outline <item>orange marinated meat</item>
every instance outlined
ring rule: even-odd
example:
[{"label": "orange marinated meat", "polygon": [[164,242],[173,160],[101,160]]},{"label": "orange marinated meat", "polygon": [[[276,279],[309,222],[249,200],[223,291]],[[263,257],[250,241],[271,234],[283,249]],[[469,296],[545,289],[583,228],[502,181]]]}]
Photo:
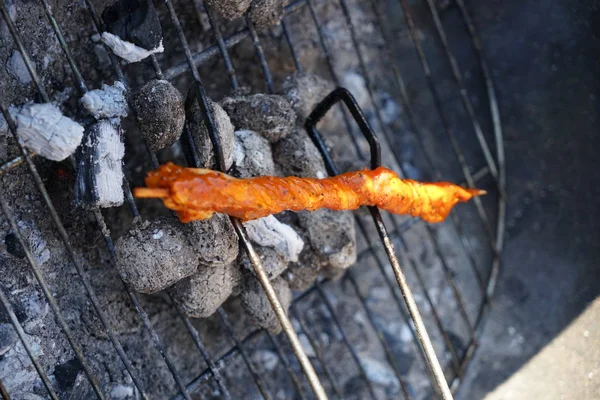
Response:
[{"label": "orange marinated meat", "polygon": [[310,178],[265,176],[240,179],[212,170],[181,167],[168,162],[146,176],[146,188],[135,188],[134,195],[138,198],[161,198],[166,207],[176,211],[182,222],[210,218],[215,212],[227,214],[245,221],[255,219],[287,210],[295,211],[306,210],[311,211],[323,208],[335,210],[354,210],[361,206],[374,206],[395,214],[407,214],[434,223],[443,221],[455,204],[486,193],[482,190],[464,188],[447,182],[425,183],[407,179],[400,179],[396,173],[383,167],[372,170],[354,171],[323,179]]}]

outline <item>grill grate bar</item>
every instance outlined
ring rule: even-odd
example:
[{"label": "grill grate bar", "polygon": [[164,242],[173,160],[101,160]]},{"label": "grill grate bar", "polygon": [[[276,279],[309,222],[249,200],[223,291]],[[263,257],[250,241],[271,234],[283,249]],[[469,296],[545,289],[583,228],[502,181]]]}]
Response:
[{"label": "grill grate bar", "polygon": [[306,400],[306,397],[302,389],[302,386],[297,376],[292,369],[290,363],[285,356],[282,347],[278,341],[277,337],[276,337],[267,331],[267,335],[270,341],[273,345],[283,365],[295,388],[296,392],[301,400]]},{"label": "grill grate bar", "polygon": [[497,168],[486,139],[483,135],[482,129],[477,119],[472,103],[469,99],[465,84],[456,59],[450,49],[448,39],[440,19],[439,14],[432,0],[426,0],[434,22],[439,38],[442,43],[445,53],[450,64],[451,69],[459,88],[459,92],[465,109],[472,123],[473,128],[491,173],[497,181],[498,173]]},{"label": "grill grate bar", "polygon": [[[58,397],[52,386],[47,376],[30,346],[26,337],[26,334],[23,329],[2,287],[0,287],[0,301],[7,313],[16,332],[36,371],[41,379],[43,384],[51,399],[58,400]],[[0,378],[0,393],[4,399],[9,400],[10,397]]]},{"label": "grill grate bar", "polygon": [[[339,399],[343,399],[342,391],[339,387],[339,385],[328,365],[324,360],[316,340],[308,328],[302,317],[298,311],[296,306],[297,302],[295,300],[291,307],[291,311],[295,316],[298,322],[302,332],[305,334],[313,350],[314,350],[315,356],[319,362],[334,391],[336,395]],[[311,293],[314,290],[310,289]]]},{"label": "grill grate bar", "polygon": [[[439,95],[432,76],[430,67],[417,33],[414,21],[406,0],[399,0],[402,7],[406,23],[407,23],[415,49],[418,55],[428,85],[434,101],[434,105],[439,116],[444,130],[449,138],[452,147],[469,187],[474,187],[474,183],[472,179],[472,175],[466,162],[464,154],[450,125],[447,116],[443,109]],[[476,197],[474,200],[478,214],[483,223],[493,247],[494,235],[490,222],[480,199]]]},{"label": "grill grate bar", "polygon": [[326,307],[328,312],[340,334],[345,345],[358,368],[362,379],[366,382],[371,398],[377,399],[372,383],[368,377],[363,364],[362,364],[358,355],[349,340],[337,316],[331,303],[322,287],[321,283],[317,281],[315,285],[316,289],[323,301]]},{"label": "grill grate bar", "polygon": [[208,15],[209,23],[213,32],[218,45],[220,54],[225,64],[225,66],[231,81],[231,85],[234,90],[238,89],[239,85],[238,81],[233,64],[230,57],[225,43],[222,36],[221,31],[218,25],[215,21],[214,11],[209,7],[205,7],[206,14]]},{"label": "grill grate bar", "polygon": [[[11,228],[22,247],[25,253],[28,262],[36,279],[41,287],[42,291],[55,315],[56,321],[61,328],[81,366],[93,389],[99,399],[105,399],[104,394],[99,386],[97,378],[89,366],[80,346],[76,343],[71,330],[62,316],[60,309],[45,280],[33,256],[29,247],[22,237],[19,229],[13,215],[5,198],[3,189],[0,189],[0,206]],[[0,100],[0,108],[11,130],[16,135],[15,125],[4,105]],[[22,149],[20,142],[18,146]]]},{"label": "grill grate bar", "polygon": [[[313,367],[302,347],[297,334],[278,298],[259,257],[254,250],[240,221],[234,218],[230,218],[240,240],[244,247],[250,260],[256,275],[280,323],[305,374],[314,393],[318,399],[326,399],[327,396]],[[169,0],[165,0],[168,10],[192,73],[196,82],[195,88],[195,98],[198,102],[210,135],[211,141],[215,150],[215,158],[220,171],[225,171],[223,153],[219,138],[217,134],[212,114],[209,107],[203,84],[193,61],[190,49],[173,6]],[[193,144],[193,139],[189,137],[189,142]],[[195,147],[191,146],[192,152],[195,152]]]},{"label": "grill grate bar", "polygon": [[367,300],[360,290],[352,271],[349,271],[346,275],[354,290],[358,297],[371,325],[374,329],[384,350],[388,363],[393,369],[400,385],[404,399],[409,400],[410,398],[405,382],[394,358],[394,355],[390,347],[384,337],[383,333],[377,324],[375,318],[367,304]]},{"label": "grill grate bar", "polygon": [[[362,52],[360,48],[353,22],[351,18],[349,8],[345,0],[339,0],[341,7],[349,29],[351,38],[355,52],[356,52],[361,74],[365,80],[368,96],[376,112],[377,121],[383,134],[383,141],[389,142],[388,138],[390,133],[383,121],[382,113],[378,103],[376,101],[372,82],[368,73]],[[474,333],[473,327],[470,322],[468,316],[465,306],[464,300],[453,279],[450,270],[436,237],[433,233],[432,228],[428,225],[425,226],[430,240],[434,243],[434,249],[437,255],[440,259],[449,284],[452,290],[454,296],[459,306],[459,311],[464,321],[471,333]],[[400,170],[404,176],[405,174],[395,153],[392,152]],[[396,218],[392,218],[393,224],[397,224]],[[391,148],[388,144],[386,147]]]},{"label": "grill grate bar", "polygon": [[272,398],[262,378],[253,365],[247,352],[243,344],[243,342],[238,339],[234,332],[230,322],[226,313],[221,307],[217,311],[221,319],[222,323],[229,335],[233,340],[237,349],[248,369],[255,383],[258,387],[264,399],[267,400],[273,399]]}]

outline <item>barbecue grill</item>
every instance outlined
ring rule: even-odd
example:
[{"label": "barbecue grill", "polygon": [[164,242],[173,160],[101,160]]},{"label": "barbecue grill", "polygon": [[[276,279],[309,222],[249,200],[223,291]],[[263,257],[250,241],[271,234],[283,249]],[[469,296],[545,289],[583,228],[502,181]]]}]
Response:
[{"label": "barbecue grill", "polygon": [[[295,36],[308,15],[315,31],[311,50],[319,52],[326,71],[337,85],[344,85],[336,59],[329,28],[322,20],[323,8],[334,2],[341,12],[335,21],[341,25],[363,81],[367,108],[346,91],[338,90],[322,102],[308,119],[305,127],[323,156],[330,174],[338,173],[326,136],[319,133],[318,120],[340,101],[348,138],[366,166],[375,167],[381,163],[409,176],[402,146],[412,142],[422,158],[423,171],[432,179],[458,179],[465,186],[487,188],[489,195],[453,211],[447,222],[435,227],[416,220],[381,214],[376,208],[356,213],[360,252],[357,264],[338,280],[321,279],[303,293],[296,293],[288,315],[281,306],[261,262],[239,221],[232,221],[247,256],[283,328],[284,335],[273,335],[261,329],[248,330],[223,306],[211,321],[191,320],[167,295],[150,298],[138,294],[125,282],[122,288],[143,327],[135,340],[148,340],[160,354],[161,365],[152,364],[131,349],[129,334],[121,332],[103,297],[98,268],[89,264],[73,240],[79,233],[54,201],[56,188],[47,186],[48,173],[57,169],[16,142],[20,155],[0,165],[4,181],[0,188],[0,203],[5,220],[1,228],[22,250],[29,274],[33,274],[41,302],[49,307],[58,329],[69,344],[62,359],[72,358],[76,379],[71,388],[62,388],[56,367],[49,362],[31,337],[9,277],[24,273],[4,265],[0,285],[0,300],[5,311],[2,322],[11,323],[28,358],[20,368],[35,370],[38,394],[55,399],[70,391],[72,398],[94,393],[97,398],[255,398],[385,398],[452,398],[471,360],[490,303],[500,265],[504,228],[505,191],[502,128],[494,87],[477,33],[463,0],[445,6],[430,0],[418,5],[402,0],[384,15],[384,5],[372,0],[355,4],[347,0],[297,0],[286,5],[280,28],[259,34],[248,18],[244,28],[233,31],[198,0],[194,4],[197,15],[180,14],[178,4],[168,0],[158,6],[174,50],[185,56],[181,63],[151,56],[140,64],[147,69],[141,78],[108,51],[114,79],[137,86],[154,77],[171,81],[187,79],[193,88],[215,147],[219,167],[224,170],[223,158],[207,98],[205,71],[219,58],[232,90],[239,90],[242,85],[236,69],[255,77],[261,75],[263,80],[250,82],[274,94],[278,83],[271,66],[288,63],[299,71],[315,66],[303,65]],[[73,275],[73,290],[80,291],[109,348],[93,356],[95,349],[83,344],[90,333],[75,322],[80,318],[56,295],[52,277],[26,239],[28,229],[13,210],[17,201],[43,213],[61,245],[46,250],[58,253]],[[84,95],[95,82],[83,78],[88,74],[71,50],[62,25],[55,17],[57,5],[40,0],[39,7],[61,50],[68,65],[68,79],[51,83]],[[52,99],[23,40],[29,27],[14,24],[14,3],[0,1],[1,18],[25,66],[38,99],[46,103]],[[475,52],[478,78],[464,79],[439,13],[450,13],[464,24],[469,40],[459,43]],[[403,126],[387,117],[380,91],[386,80],[371,73],[366,53],[377,54],[386,63],[392,87],[386,89],[402,108]],[[115,256],[114,215],[96,208],[89,211],[110,257],[103,268],[111,268]],[[215,44],[203,47],[183,32],[199,19]],[[28,171],[18,176],[37,192],[18,200],[8,178],[18,170]],[[94,1],[85,0],[85,18],[97,34],[104,31]],[[13,99],[1,94],[0,110],[14,139],[17,130],[7,107]],[[365,48],[363,14],[369,16],[369,26],[380,41],[378,47]],[[188,131],[179,141],[192,166],[198,158]],[[126,213],[140,220],[140,211],[125,180]],[[230,52],[253,48],[255,60],[238,66]],[[104,377],[98,377],[98,359],[123,375],[113,377],[109,387]],[[0,382],[0,395],[5,399],[20,397],[6,375]],[[442,94],[448,92],[461,99],[463,109],[456,114]],[[441,90],[435,75],[438,70],[452,79],[452,89]],[[413,80],[426,83],[428,102],[415,95]],[[268,58],[277,34],[285,45],[275,60]],[[145,159],[144,167],[159,165],[159,155],[149,152],[136,156]],[[432,23],[429,37],[419,29],[413,16]],[[486,95],[486,101],[474,104],[468,87]],[[169,332],[184,332],[191,346],[181,345]],[[405,55],[419,61],[420,69],[403,67]],[[422,118],[425,109],[437,125]],[[430,54],[431,41],[442,53]],[[183,359],[195,359],[191,366]]]}]

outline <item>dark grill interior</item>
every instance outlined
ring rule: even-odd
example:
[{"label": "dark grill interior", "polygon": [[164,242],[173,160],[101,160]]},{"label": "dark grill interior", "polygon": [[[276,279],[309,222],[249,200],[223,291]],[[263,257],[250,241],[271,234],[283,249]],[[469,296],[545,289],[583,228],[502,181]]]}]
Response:
[{"label": "dark grill interior", "polygon": [[[504,229],[504,162],[501,124],[493,86],[476,31],[462,0],[457,0],[455,6],[464,22],[480,68],[479,89],[488,97],[474,106],[438,15],[443,6],[431,0],[415,6],[401,0],[395,12],[405,18],[401,29],[376,1],[359,2],[381,40],[378,47],[368,45],[361,25],[353,22],[353,5],[339,0],[340,18],[356,58],[358,71],[364,80],[370,108],[363,122],[345,107],[343,113],[349,145],[343,151],[355,151],[363,165],[368,165],[367,142],[360,134],[370,122],[381,143],[383,164],[407,176],[403,144],[413,143],[428,178],[450,180],[487,189],[490,195],[454,211],[444,225],[432,226],[416,220],[361,210],[356,213],[360,252],[357,264],[338,281],[323,280],[294,297],[285,336],[248,328],[224,307],[209,321],[187,319],[182,309],[165,294],[154,300],[138,295],[124,282],[124,289],[146,333],[143,337],[157,349],[169,375],[152,373],[156,367],[136,358],[114,327],[115,317],[97,296],[99,271],[92,271],[71,241],[78,232],[69,230],[63,218],[65,204],[54,204],[56,188],[46,187],[48,166],[18,144],[19,156],[1,164],[0,174],[7,176],[18,169],[27,169],[27,187],[35,187],[37,203],[52,223],[54,233],[64,248],[56,249],[75,272],[95,317],[104,329],[115,353],[105,362],[125,369],[136,397],[219,398],[261,397],[268,398],[313,398],[321,383],[329,397],[349,398],[384,397],[426,398],[448,382],[451,389],[456,390],[473,355],[498,274]],[[115,79],[125,83],[156,78],[177,82],[182,79],[197,88],[197,97],[214,138],[214,123],[208,109],[207,94],[228,79],[233,91],[259,75],[266,93],[275,93],[281,73],[272,74],[271,66],[289,63],[296,71],[322,69],[339,85],[344,85],[335,70],[335,49],[328,43],[328,27],[319,20],[325,2],[298,0],[286,6],[280,34],[287,48],[274,51],[272,33],[258,34],[251,23],[227,35],[231,29],[208,11],[209,34],[213,44],[196,51],[197,39],[186,38],[174,4],[168,0],[160,4],[163,29],[173,44],[166,50],[183,52],[186,62],[171,64],[152,55],[144,64],[143,78],[132,69],[123,70],[118,60],[108,51]],[[97,377],[96,362],[90,363],[90,349],[79,344],[84,331],[73,331],[73,315],[66,315],[22,233],[23,227],[11,209],[16,201],[6,183],[0,186],[0,202],[7,226],[23,246],[25,258],[41,292],[89,385],[79,382],[99,398],[114,397],[106,392],[104,378]],[[459,114],[465,131],[456,132],[456,116],[449,111],[436,83],[433,67],[410,9],[430,13],[433,23],[429,28],[438,35],[446,58],[443,69],[451,75],[465,111]],[[402,56],[416,51],[420,67],[419,78],[431,90],[430,117],[439,121],[441,134],[432,137],[429,124],[413,111],[412,84],[403,73]],[[3,279],[0,283],[0,299],[42,383],[51,399],[64,392],[47,376],[51,373],[32,347]],[[41,0],[39,4],[53,33],[67,61],[70,77],[61,83],[82,94],[91,86],[71,50],[47,0]],[[389,88],[403,108],[403,121],[388,121],[376,91],[388,82],[370,73],[372,58],[366,59],[364,53],[377,54],[386,61],[393,88]],[[158,334],[156,314],[147,312],[148,303],[154,311],[157,301],[174,309],[179,318],[175,330],[185,330],[196,354],[183,356],[181,345],[173,352],[174,338]],[[42,102],[51,100],[21,39],[27,32],[13,23],[5,2],[0,2],[0,12]],[[326,65],[302,66],[294,35],[305,27],[306,15],[312,19],[317,48]],[[113,223],[122,214],[96,209],[90,212],[113,263],[115,255]],[[418,305],[441,364],[443,376],[427,368],[429,351],[423,349],[419,323],[410,322],[413,308],[406,303]],[[393,375],[384,386],[376,380],[375,366],[364,361],[364,352],[377,349],[375,356]],[[232,221],[256,272],[263,269],[239,221]],[[309,357],[318,378],[308,380],[295,354],[306,352],[310,346]],[[198,162],[194,141],[184,133],[180,142],[191,166]],[[397,335],[384,328],[396,320],[407,326],[405,347],[398,344]],[[87,0],[88,21],[97,33],[103,31],[95,4]],[[235,65],[230,53],[242,46],[254,49],[244,65]],[[126,210],[134,220],[142,217],[125,181]],[[131,163],[144,156],[143,168],[158,166],[164,155],[149,153],[132,157]],[[0,95],[0,108],[12,134],[16,129],[8,111],[8,99]],[[439,302],[438,286],[445,289],[454,306],[444,312]],[[186,356],[198,359],[193,370],[182,361]],[[329,155],[324,154],[330,174],[337,172]],[[268,369],[271,354],[277,358],[276,367]],[[404,273],[417,298],[407,291]],[[9,399],[12,393],[2,386],[2,397]],[[332,343],[322,342],[324,331],[328,332]],[[200,15],[206,12],[198,0],[195,5]],[[217,65],[224,73],[204,71]],[[169,381],[151,384],[152,379],[161,380],[170,375]],[[425,267],[434,258],[436,271]],[[212,78],[209,86],[204,78],[205,72]],[[295,352],[289,342],[302,345]],[[425,246],[429,252],[411,251]],[[238,77],[235,70],[243,70],[244,78]],[[364,335],[353,327],[363,325]],[[270,287],[267,276],[260,282]],[[415,68],[407,74],[412,81]],[[366,320],[353,318],[360,313]],[[379,304],[373,296],[383,297]],[[218,74],[220,82],[211,81]],[[321,142],[326,153],[328,144]]]}]

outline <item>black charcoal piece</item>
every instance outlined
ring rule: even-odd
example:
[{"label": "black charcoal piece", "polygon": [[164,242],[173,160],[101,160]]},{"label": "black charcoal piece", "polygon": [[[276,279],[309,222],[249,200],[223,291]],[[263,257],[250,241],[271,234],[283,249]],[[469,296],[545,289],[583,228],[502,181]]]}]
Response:
[{"label": "black charcoal piece", "polygon": [[80,371],[82,371],[82,366],[78,359],[74,358],[64,363],[54,366],[54,376],[59,388],[64,391],[70,388],[75,382]]},{"label": "black charcoal piece", "polygon": [[[198,154],[200,165],[203,168],[218,169],[216,163],[214,148],[207,128],[204,121],[203,114],[193,91],[189,91],[187,96],[186,103],[186,118],[187,124],[194,141]],[[223,153],[226,171],[233,165],[235,144],[234,135],[234,128],[228,115],[221,106],[210,99],[207,99],[212,116]]]},{"label": "black charcoal piece", "polygon": [[125,150],[121,138],[120,129],[104,120],[90,126],[86,131],[84,140],[77,153],[77,173],[75,189],[75,203],[82,207],[115,207],[124,203],[124,196],[122,187],[123,179],[122,161]]},{"label": "black charcoal piece", "polygon": [[119,37],[121,39],[147,50],[155,49],[161,46],[162,38],[162,31],[158,14],[151,0],[121,0],[105,8],[102,14],[102,19],[108,32]]},{"label": "black charcoal piece", "polygon": [[235,140],[235,151],[234,155],[235,165],[232,174],[237,177],[270,176],[276,175],[271,149],[271,147],[266,139],[254,131],[246,130],[243,130],[234,132]]},{"label": "black charcoal piece", "polygon": [[241,17],[246,11],[250,6],[252,0],[206,0],[205,2],[216,11],[224,18],[228,20],[232,20]]},{"label": "black charcoal piece", "polygon": [[[262,286],[257,279],[251,275],[247,275],[241,296],[243,308],[259,327],[269,330],[273,334],[279,334],[282,328],[274,312]],[[271,282],[283,309],[287,312],[291,303],[292,295],[290,288],[287,282],[281,278],[277,278],[271,281]]]},{"label": "black charcoal piece", "polygon": [[151,150],[156,151],[171,145],[179,138],[182,132],[185,121],[184,100],[182,95],[170,82],[163,80],[152,80],[134,92],[132,102],[132,106],[140,126],[141,132]]},{"label": "black charcoal piece", "polygon": [[222,100],[221,104],[223,108],[228,114],[230,119],[236,130],[251,130],[257,132],[266,138],[269,142],[274,143],[291,133],[294,128],[297,116],[289,103],[284,96],[274,95],[256,94],[247,96],[228,97]]},{"label": "black charcoal piece", "polygon": [[117,252],[117,268],[123,280],[128,283],[137,291],[144,293],[152,293],[166,289],[182,279],[191,275],[198,269],[198,258],[192,246],[186,237],[186,232],[181,223],[172,218],[161,217],[150,222],[146,222],[137,227],[133,228],[119,239],[116,244]]},{"label": "black charcoal piece", "polygon": [[252,22],[257,30],[264,30],[279,24],[284,14],[284,5],[283,0],[253,0],[248,14]]},{"label": "black charcoal piece", "polygon": [[5,237],[5,242],[6,248],[8,253],[18,258],[24,259],[26,255],[23,247],[19,241],[17,237],[13,232],[9,232]]},{"label": "black charcoal piece", "polygon": [[193,318],[205,318],[211,316],[228,298],[232,293],[235,286],[239,285],[241,278],[241,273],[237,265],[231,264],[213,267],[207,266],[201,266],[195,274],[178,282],[170,291],[173,296],[174,300],[180,304],[187,315]]}]

